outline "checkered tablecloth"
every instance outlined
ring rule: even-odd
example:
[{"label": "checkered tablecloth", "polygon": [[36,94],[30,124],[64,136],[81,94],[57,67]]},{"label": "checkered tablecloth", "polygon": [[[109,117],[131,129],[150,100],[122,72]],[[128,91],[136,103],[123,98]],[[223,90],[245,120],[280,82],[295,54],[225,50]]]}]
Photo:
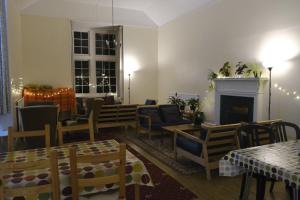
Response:
[{"label": "checkered tablecloth", "polygon": [[243,173],[247,169],[248,171],[258,173],[275,179],[281,181],[283,181],[292,186],[299,188],[300,184],[300,158],[299,154],[300,146],[300,140],[297,140],[285,142],[272,144],[249,148],[237,150],[232,151],[229,153],[219,161],[219,172],[220,176],[234,176]]},{"label": "checkered tablecloth", "polygon": [[[70,175],[69,156],[69,147],[72,146],[77,147],[77,155],[94,154],[100,155],[102,154],[119,151],[119,143],[114,140],[106,140],[104,141],[99,141],[91,143],[83,143],[61,147],[54,147],[50,149],[58,151],[58,157],[61,194],[61,199],[71,199]],[[20,187],[47,184],[49,181],[49,169],[44,170],[26,171],[16,171],[16,172],[4,175],[3,180],[5,187]],[[128,151],[126,153],[126,185],[137,184],[149,186],[153,186],[149,173],[141,160]],[[42,147],[41,149],[35,149],[31,150],[0,153],[0,165],[9,162],[24,162],[47,159],[49,152],[50,151]],[[116,173],[118,163],[114,162],[106,162],[99,164],[80,164],[78,165],[80,176],[88,178],[99,177]],[[111,189],[118,188],[117,184],[113,184],[109,185],[106,185],[102,187],[86,187],[81,191],[81,195],[94,193]],[[47,200],[51,198],[50,194],[41,194],[37,197],[30,197],[26,199],[32,199]]]}]

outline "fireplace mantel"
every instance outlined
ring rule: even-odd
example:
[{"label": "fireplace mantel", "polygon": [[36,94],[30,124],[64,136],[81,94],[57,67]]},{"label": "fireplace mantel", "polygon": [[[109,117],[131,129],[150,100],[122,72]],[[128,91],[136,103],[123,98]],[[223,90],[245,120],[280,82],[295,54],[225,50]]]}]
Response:
[{"label": "fireplace mantel", "polygon": [[218,79],[214,79],[215,83],[215,111],[216,123],[220,125],[220,113],[221,97],[222,95],[235,96],[246,97],[250,97],[254,98],[254,105],[253,120],[256,121],[263,120],[263,111],[264,105],[263,107],[264,101],[263,102],[264,92],[264,87],[268,79],[264,78],[216,78]]}]

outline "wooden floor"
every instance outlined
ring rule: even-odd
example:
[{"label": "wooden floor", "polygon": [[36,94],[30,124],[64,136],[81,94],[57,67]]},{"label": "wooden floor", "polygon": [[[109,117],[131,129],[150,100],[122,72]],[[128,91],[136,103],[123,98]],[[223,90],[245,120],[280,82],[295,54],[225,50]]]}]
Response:
[{"label": "wooden floor", "polygon": [[[199,200],[237,200],[239,193],[240,189],[241,177],[223,177],[219,176],[217,171],[213,172],[212,180],[208,181],[206,178],[204,171],[197,174],[188,175],[184,175],[174,170],[157,159],[139,147],[134,144],[127,141],[128,144],[146,158],[160,168],[179,182],[184,186],[197,195]],[[282,200],[289,199],[288,193],[285,189],[284,183],[280,182],[276,182],[274,188],[273,193],[269,193],[270,184],[267,182],[266,190],[265,199],[276,200]],[[251,188],[250,192],[249,199],[255,199],[255,194],[256,180],[252,178],[251,183]]]}]

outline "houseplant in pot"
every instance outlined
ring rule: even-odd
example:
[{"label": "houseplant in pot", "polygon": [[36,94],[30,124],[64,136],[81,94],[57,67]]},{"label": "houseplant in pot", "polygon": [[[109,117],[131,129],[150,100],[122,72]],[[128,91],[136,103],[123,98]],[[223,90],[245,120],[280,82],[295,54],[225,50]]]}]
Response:
[{"label": "houseplant in pot", "polygon": [[203,123],[205,118],[204,114],[205,113],[199,110],[198,110],[194,112],[193,117],[193,123],[195,127],[197,127],[201,126],[201,123]]},{"label": "houseplant in pot", "polygon": [[187,103],[187,104],[190,108],[190,109],[193,113],[198,109],[199,105],[199,99],[197,98],[192,98],[188,100]]},{"label": "houseplant in pot", "polygon": [[179,105],[177,106],[181,109],[179,110],[184,110],[186,105],[186,102],[178,97],[179,96],[170,96],[169,98],[169,102],[170,104],[174,104]]}]

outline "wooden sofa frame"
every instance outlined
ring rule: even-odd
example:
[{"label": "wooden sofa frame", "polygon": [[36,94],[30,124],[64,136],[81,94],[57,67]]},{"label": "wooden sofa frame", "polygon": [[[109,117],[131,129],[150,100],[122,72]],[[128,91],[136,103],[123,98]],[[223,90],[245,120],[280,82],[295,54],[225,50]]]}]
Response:
[{"label": "wooden sofa frame", "polygon": [[137,114],[136,115],[138,105],[134,104],[130,105],[121,105],[117,104],[115,105],[105,105],[101,106],[97,112],[98,113],[97,118],[96,128],[99,129],[104,128],[119,127],[123,127],[127,128],[129,126],[136,128],[136,124]]},{"label": "wooden sofa frame", "polygon": [[[193,132],[176,130],[175,132],[174,145],[174,149],[175,159],[179,154],[195,162],[200,164],[201,166],[205,167],[207,180],[211,180],[211,170],[218,169],[219,167],[219,160],[229,152],[235,150],[239,148],[239,144],[237,136],[237,130],[241,125],[241,123],[232,124],[224,125],[217,125],[204,123],[200,126],[204,129],[208,131],[204,140],[200,139],[200,137],[194,135],[196,131],[199,136],[200,129],[196,130],[191,131]],[[180,135],[197,143],[202,144],[202,148],[201,155],[197,156],[181,148],[176,145],[176,140],[179,134]],[[267,121],[261,121],[257,123],[263,125],[268,125],[281,120],[269,120]]]}]

